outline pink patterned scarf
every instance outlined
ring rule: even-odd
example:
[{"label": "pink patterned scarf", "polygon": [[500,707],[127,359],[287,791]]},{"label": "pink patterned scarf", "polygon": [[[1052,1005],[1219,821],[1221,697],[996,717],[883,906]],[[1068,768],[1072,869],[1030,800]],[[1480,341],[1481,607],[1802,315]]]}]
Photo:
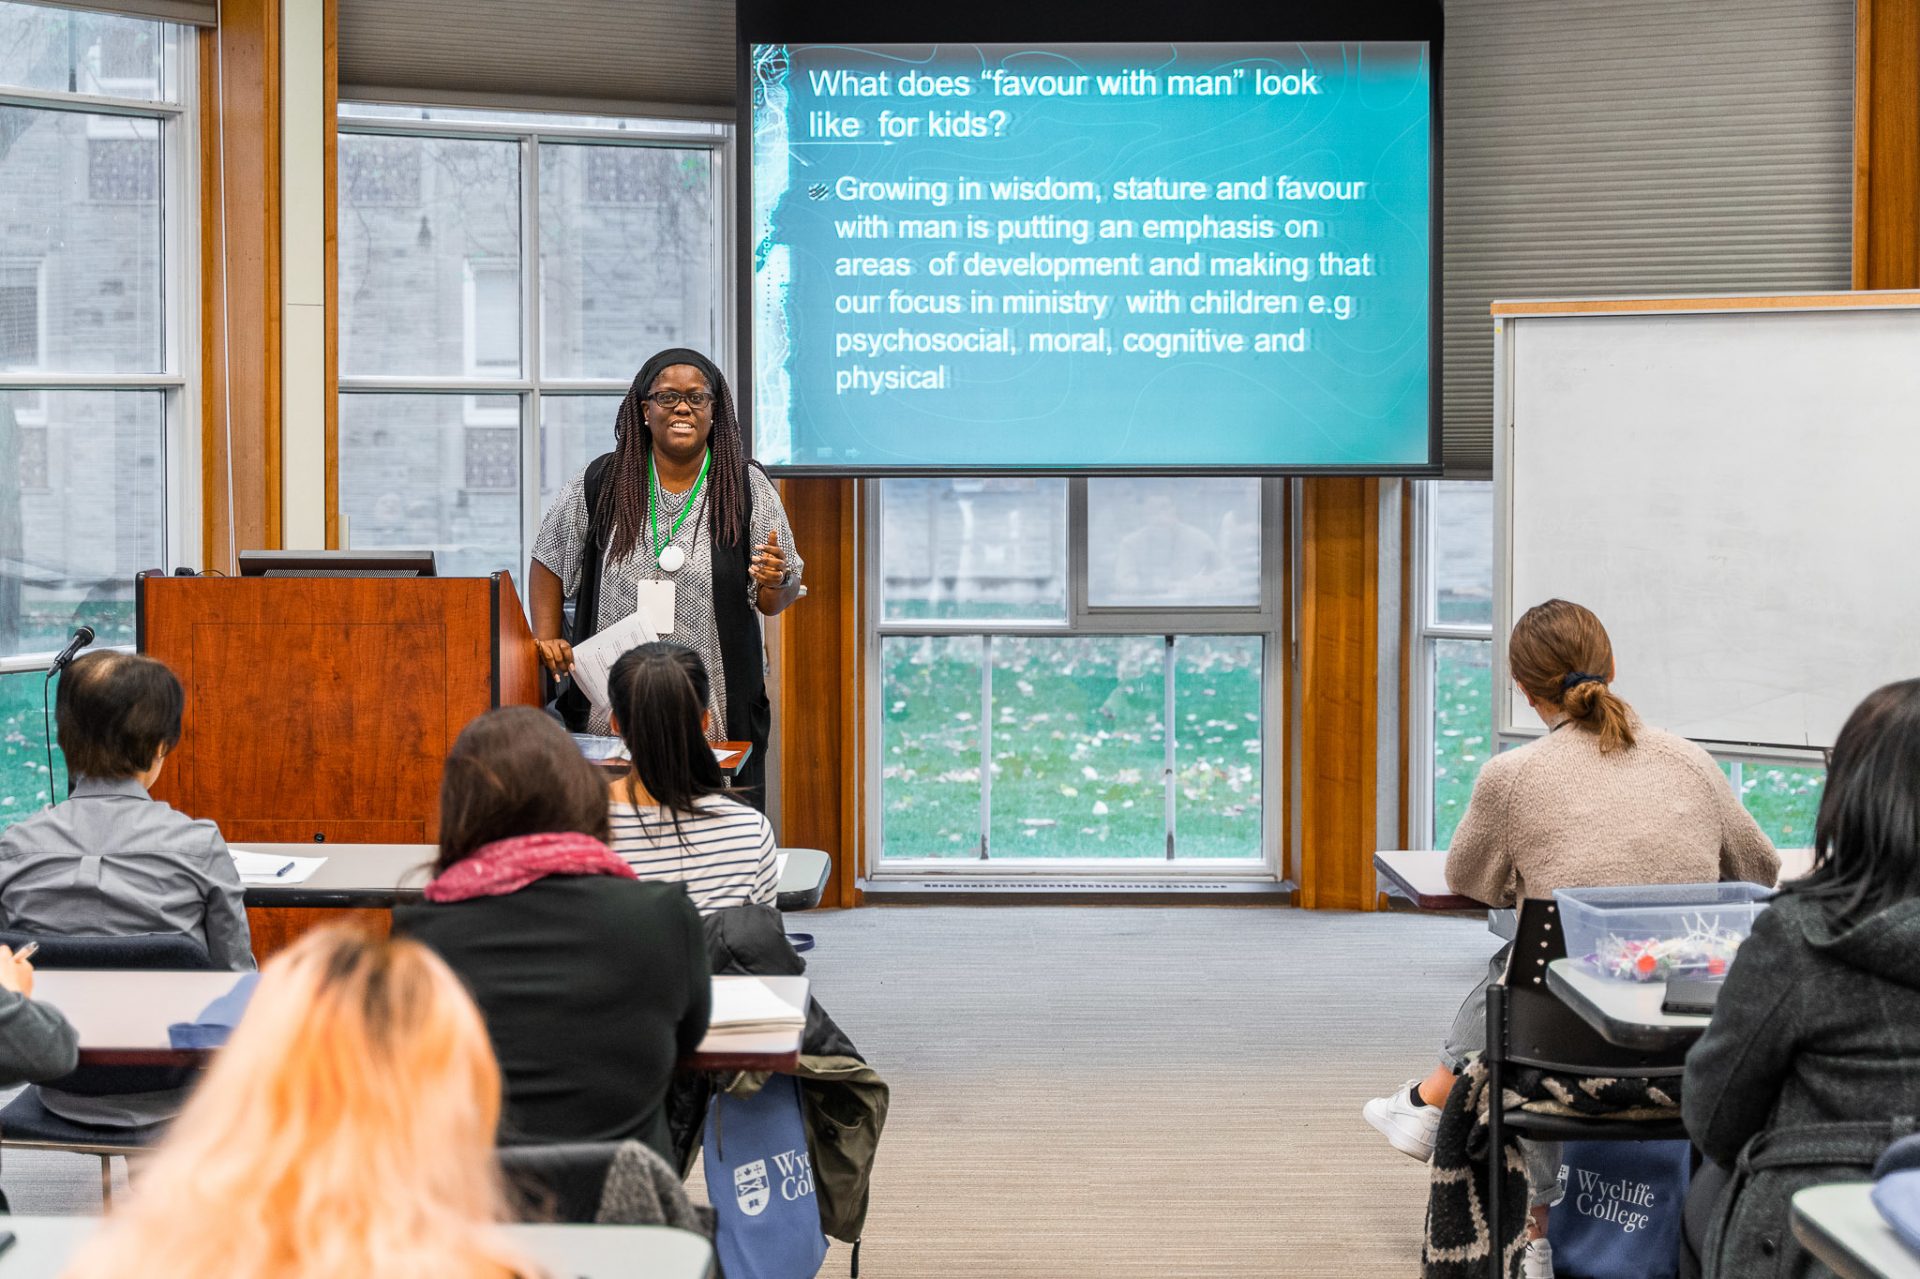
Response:
[{"label": "pink patterned scarf", "polygon": [[443,903],[510,894],[549,875],[604,875],[637,879],[632,869],[597,839],[580,833],[547,833],[502,839],[484,845],[428,882],[422,893],[428,901]]}]

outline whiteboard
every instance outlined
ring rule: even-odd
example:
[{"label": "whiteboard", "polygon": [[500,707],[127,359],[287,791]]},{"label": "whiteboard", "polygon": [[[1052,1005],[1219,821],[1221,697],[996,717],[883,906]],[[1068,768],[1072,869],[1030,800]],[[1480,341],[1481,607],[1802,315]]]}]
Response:
[{"label": "whiteboard", "polygon": [[[1712,746],[1778,751],[1829,746],[1856,702],[1882,683],[1920,675],[1920,303],[1902,293],[1904,303],[1842,308],[1806,298],[1807,309],[1723,299],[1678,304],[1739,308],[1675,312],[1624,302],[1604,313],[1506,315],[1496,320],[1496,635],[1503,637],[1526,607],[1555,596],[1593,608],[1610,631],[1617,662],[1616,690],[1650,723]],[[1496,645],[1496,729],[1503,735],[1537,733],[1541,724],[1511,686],[1502,643]]]}]

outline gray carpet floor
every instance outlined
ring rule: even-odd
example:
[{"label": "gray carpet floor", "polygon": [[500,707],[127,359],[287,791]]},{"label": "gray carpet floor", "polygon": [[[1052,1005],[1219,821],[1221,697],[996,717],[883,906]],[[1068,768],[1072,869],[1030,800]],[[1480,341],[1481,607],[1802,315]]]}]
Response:
[{"label": "gray carpet floor", "polygon": [[[878,907],[795,917],[820,943],[809,957],[815,993],[892,1085],[892,1110],[876,1169],[861,1274],[879,1279],[1218,1276],[1408,1276],[1417,1273],[1426,1170],[1388,1147],[1359,1117],[1366,1099],[1430,1067],[1453,1011],[1497,944],[1480,921],[1456,917],[1314,913],[1275,908]],[[98,1163],[85,1157],[10,1151],[0,1172],[17,1212],[98,1212]],[[849,1249],[836,1243],[822,1274],[847,1275]]]}]

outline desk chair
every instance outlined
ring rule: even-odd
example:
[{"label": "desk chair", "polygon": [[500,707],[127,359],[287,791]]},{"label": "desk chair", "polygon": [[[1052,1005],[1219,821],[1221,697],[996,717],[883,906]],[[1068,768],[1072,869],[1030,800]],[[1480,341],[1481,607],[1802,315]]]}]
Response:
[{"label": "desk chair", "polygon": [[[30,1086],[0,1111],[0,1147],[69,1151],[100,1157],[103,1207],[111,1208],[111,1158],[149,1148],[164,1134],[165,1123],[132,1129],[79,1124],[46,1110],[37,1086]],[[0,942],[16,950],[30,941],[39,941],[41,949],[34,959],[36,967],[47,969],[132,969],[205,971],[214,968],[204,946],[183,934],[149,934],[113,937],[52,936],[0,930]],[[62,1091],[84,1095],[101,1096],[185,1087],[195,1073],[191,1068],[136,1066],[82,1066],[52,1083]]]},{"label": "desk chair", "polygon": [[[691,1205],[678,1172],[644,1142],[589,1142],[500,1147],[496,1156],[513,1198],[519,1221],[588,1224],[671,1225],[713,1236],[710,1212]],[[625,1163],[618,1179],[613,1174],[624,1156]]]},{"label": "desk chair", "polygon": [[1623,1048],[1607,1042],[1545,986],[1546,965],[1567,955],[1556,904],[1550,899],[1528,899],[1520,911],[1505,978],[1487,989],[1488,1036],[1485,1061],[1488,1068],[1490,1158],[1497,1162],[1489,1177],[1490,1275],[1501,1279],[1502,1202],[1498,1162],[1508,1128],[1537,1140],[1618,1141],[1688,1139],[1680,1119],[1632,1121],[1546,1115],[1502,1107],[1504,1066],[1512,1064],[1576,1076],[1677,1077],[1683,1074],[1686,1047],[1650,1052]]}]

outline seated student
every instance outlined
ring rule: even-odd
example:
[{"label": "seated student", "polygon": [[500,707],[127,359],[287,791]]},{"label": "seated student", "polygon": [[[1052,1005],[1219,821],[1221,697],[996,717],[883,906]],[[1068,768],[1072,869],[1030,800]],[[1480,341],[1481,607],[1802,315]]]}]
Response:
[{"label": "seated student", "polygon": [[609,695],[616,725],[632,757],[630,772],[612,785],[612,846],[640,878],[680,881],[702,916],[743,904],[774,905],[778,884],[773,831],[764,814],[732,798],[705,734],[708,717],[708,675],[698,654],[684,645],[654,641],[623,654],[609,673]]},{"label": "seated student", "polygon": [[[0,945],[0,1089],[9,1089],[24,1083],[55,1079],[72,1071],[77,1063],[77,1032],[56,1008],[32,1000],[33,970],[29,961],[16,956],[9,946]],[[0,1194],[0,1214],[10,1211],[4,1194]]]},{"label": "seated student", "polygon": [[[1682,1107],[1688,1133],[1712,1163],[1697,1174],[1686,1212],[1688,1242],[1698,1253],[1711,1218],[1720,1217],[1718,1236],[1706,1241],[1705,1274],[1791,1276],[1828,1273],[1801,1249],[1787,1226],[1791,1193],[1819,1182],[1867,1179],[1877,1154],[1897,1135],[1887,1120],[1920,1114],[1920,679],[1877,689],[1852,712],[1834,745],[1814,830],[1816,858],[1811,874],[1783,886],[1737,953],[1707,1030],[1688,1055]],[[1718,1204],[1727,1168],[1763,1141],[1766,1153],[1731,1199]]]},{"label": "seated student", "polygon": [[[1570,887],[1743,880],[1772,885],[1779,859],[1710,756],[1693,742],[1645,725],[1610,688],[1615,666],[1609,637],[1596,615],[1582,606],[1555,598],[1530,609],[1517,621],[1509,641],[1509,668],[1517,686],[1550,730],[1543,738],[1489,759],[1480,772],[1449,852],[1446,877],[1453,891],[1497,907]],[[1457,1014],[1436,1070],[1366,1105],[1362,1114],[1396,1149],[1424,1161],[1430,1158],[1440,1111],[1457,1075],[1486,1042],[1486,986],[1503,975],[1510,947],[1502,947]],[[1545,1205],[1552,1197],[1557,1151],[1542,1147],[1533,1153],[1537,1234],[1544,1236]],[[1539,1236],[1525,1257],[1528,1279],[1553,1273],[1545,1239]]]},{"label": "seated student", "polygon": [[482,1010],[505,1079],[506,1103],[500,1138],[505,1143],[641,1140],[666,1157],[670,1148],[665,1101],[678,1059],[696,1049],[707,1028],[712,986],[701,921],[676,885],[641,882],[607,847],[608,806],[606,784],[557,722],[532,707],[508,707],[482,714],[460,734],[447,760],[440,799],[440,855],[422,903],[394,909],[394,931],[429,945],[460,975]]},{"label": "seated student", "polygon": [[492,1150],[501,1082],[479,1014],[453,974],[424,947],[335,926],[314,930],[269,961],[244,1016],[184,1112],[134,1182],[130,1198],[81,1249],[63,1274],[68,1279],[200,1279],[218,1274],[263,1279],[337,1279],[341,1276],[405,1275],[413,1279],[512,1279],[541,1273],[497,1227],[509,1214]]},{"label": "seated student", "polygon": [[60,678],[56,703],[57,736],[75,784],[67,801],[18,822],[0,833],[0,915],[14,931],[90,937],[180,932],[203,944],[215,966],[242,971],[255,968],[239,875],[213,822],[189,818],[147,794],[181,735],[183,689],[166,665],[143,655],[101,650],[76,658]]},{"label": "seated student", "polygon": [[[182,733],[183,689],[169,668],[154,659],[113,650],[85,654],[69,665],[60,680],[56,701],[57,736],[75,783],[69,799],[0,831],[0,919],[9,930],[64,936],[119,936],[182,933],[205,945],[215,967],[246,971],[255,968],[239,876],[217,827],[152,800],[148,792]],[[88,1097],[43,1088],[42,1100],[49,1110],[76,1122],[115,1127],[143,1126],[177,1114],[186,1097],[179,1089]]]}]

